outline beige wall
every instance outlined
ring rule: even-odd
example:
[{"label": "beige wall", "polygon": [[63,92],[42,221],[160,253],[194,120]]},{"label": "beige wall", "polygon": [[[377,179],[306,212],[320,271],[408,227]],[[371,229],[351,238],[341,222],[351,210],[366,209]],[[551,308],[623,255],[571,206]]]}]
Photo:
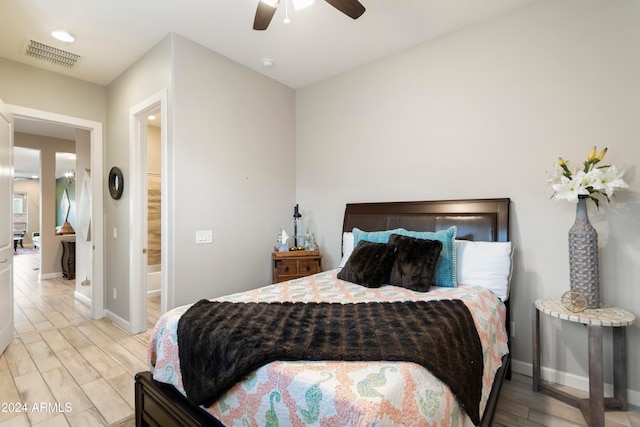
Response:
[{"label": "beige wall", "polygon": [[106,119],[106,88],[101,86],[51,72],[39,69],[0,58],[0,97],[5,103],[104,123]]},{"label": "beige wall", "polygon": [[[130,181],[132,171],[130,167],[131,158],[129,119],[130,109],[163,89],[168,90],[170,103],[172,98],[171,68],[172,48],[171,36],[167,36],[113,82],[108,87],[108,112],[105,171],[109,171],[115,165],[123,171],[124,187],[122,197],[118,200],[114,200],[106,193],[105,211],[106,259],[105,295],[106,307],[109,312],[126,322],[130,322],[130,271],[129,266],[131,258],[130,249],[131,242]],[[171,132],[172,117],[170,117],[166,132]],[[113,298],[113,289],[117,289],[117,299]],[[117,229],[117,238],[113,237],[113,229]]]},{"label": "beige wall", "polygon": [[[171,212],[168,241],[173,253],[169,266],[170,295],[164,295],[170,308],[197,300],[247,289],[270,282],[270,255],[278,228],[288,221],[295,190],[294,91],[180,36],[171,34],[108,87],[108,113],[107,170],[115,164],[122,169],[126,181],[130,175],[129,109],[165,87],[168,91],[168,122],[167,130],[169,155],[167,159],[169,188],[164,189]],[[108,271],[106,290],[108,311],[129,322],[129,292],[130,196],[126,185],[121,200],[107,202],[107,262],[122,266]],[[195,245],[196,230],[213,230],[214,243],[210,245]],[[111,238],[113,227],[118,227],[118,239]],[[112,298],[112,288],[117,288],[118,300]]]},{"label": "beige wall", "polygon": [[[559,156],[579,162],[584,160],[593,145],[610,147],[606,161],[626,170],[630,189],[615,195],[615,204],[589,209],[590,217],[599,234],[602,300],[607,304],[621,306],[640,315],[640,245],[640,203],[637,170],[640,165],[640,55],[640,2],[630,0],[604,1],[552,0],[534,2],[520,9],[298,91],[296,98],[296,198],[319,238],[325,267],[337,267],[340,257],[340,231],[346,202],[511,197],[511,238],[516,246],[512,301],[516,335],[512,342],[516,369],[531,372],[531,303],[538,297],[559,297],[569,289],[567,233],[575,217],[575,206],[565,202],[551,202],[545,174]],[[545,323],[543,366],[584,378],[587,374],[586,333],[582,326],[561,322]],[[640,346],[640,326],[628,327],[630,397],[640,403]]]},{"label": "beige wall", "polygon": [[[169,297],[178,305],[271,283],[271,254],[278,229],[289,222],[294,203],[295,183],[295,95],[293,90],[177,35],[174,47],[174,97],[173,101],[174,131],[172,136],[174,203],[174,214],[171,225],[175,232],[175,294]],[[196,230],[213,230],[214,244],[195,245]]]},{"label": "beige wall", "polygon": [[[161,128],[156,126],[147,126],[147,153],[148,161],[147,166],[150,173],[161,174]],[[155,119],[159,121],[159,118]]]}]

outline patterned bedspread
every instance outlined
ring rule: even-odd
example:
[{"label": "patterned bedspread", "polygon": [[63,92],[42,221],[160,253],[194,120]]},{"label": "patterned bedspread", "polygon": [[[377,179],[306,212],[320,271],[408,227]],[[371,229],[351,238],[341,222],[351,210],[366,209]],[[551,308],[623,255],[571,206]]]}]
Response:
[{"label": "patterned bedspread", "polygon": [[[299,426],[363,426],[368,425],[401,426],[473,426],[472,422],[445,385],[424,368],[414,363],[402,362],[286,362],[276,361],[257,369],[247,378],[233,387],[207,410],[226,426],[268,425]],[[482,344],[484,362],[483,391],[480,407],[483,412],[497,370],[501,365],[501,357],[508,352],[504,325],[505,305],[486,288],[466,285],[455,288],[432,287],[428,293],[419,293],[403,288],[388,286],[372,289],[336,279],[337,269],[326,272],[216,299],[216,301],[252,302],[265,301],[300,301],[353,302],[458,299],[463,300],[473,316]],[[154,329],[149,347],[149,362],[155,380],[173,385],[184,394],[177,348],[177,328],[179,318],[190,306],[183,306],[170,311],[161,317]]]}]

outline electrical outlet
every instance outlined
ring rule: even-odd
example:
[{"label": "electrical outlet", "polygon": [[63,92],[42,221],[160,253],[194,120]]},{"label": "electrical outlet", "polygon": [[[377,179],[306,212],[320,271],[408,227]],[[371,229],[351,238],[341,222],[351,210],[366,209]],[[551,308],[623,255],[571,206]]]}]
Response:
[{"label": "electrical outlet", "polygon": [[113,299],[116,300],[117,298],[117,289],[115,288],[113,288]]},{"label": "electrical outlet", "polygon": [[208,244],[213,243],[213,234],[212,230],[205,230],[203,231],[196,231],[196,244]]},{"label": "electrical outlet", "polygon": [[514,338],[516,337],[516,333],[515,329],[516,325],[515,326],[515,321],[511,321],[510,328],[511,337]]}]

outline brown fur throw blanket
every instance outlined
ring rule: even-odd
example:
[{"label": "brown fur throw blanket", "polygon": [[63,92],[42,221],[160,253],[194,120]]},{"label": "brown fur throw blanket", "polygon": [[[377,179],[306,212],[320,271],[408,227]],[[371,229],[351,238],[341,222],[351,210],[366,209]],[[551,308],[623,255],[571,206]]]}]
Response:
[{"label": "brown fur throw blanket", "polygon": [[344,304],[334,303],[237,303],[200,300],[183,314],[178,324],[178,343],[183,385],[189,399],[193,404],[209,406],[236,383],[258,368],[272,361],[333,360],[356,361],[406,361],[422,365],[447,384],[476,425],[480,422],[479,409],[482,386],[483,360],[481,343],[469,310],[461,300],[419,301]]}]

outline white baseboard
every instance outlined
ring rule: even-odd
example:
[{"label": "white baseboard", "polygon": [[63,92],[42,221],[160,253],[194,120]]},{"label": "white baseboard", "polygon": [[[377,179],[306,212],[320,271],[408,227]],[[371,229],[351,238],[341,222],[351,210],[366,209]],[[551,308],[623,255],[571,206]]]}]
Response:
[{"label": "white baseboard", "polygon": [[90,308],[92,307],[92,302],[90,298],[82,294],[77,291],[75,291],[74,294],[74,298],[76,299],[84,305]]},{"label": "white baseboard", "polygon": [[159,289],[157,290],[155,290],[147,291],[147,299],[158,297],[162,296],[161,295],[161,290]]},{"label": "white baseboard", "polygon": [[39,279],[41,280],[54,279],[63,277],[63,276],[62,272],[58,272],[56,273],[50,273],[44,274],[40,273],[39,275]]},{"label": "white baseboard", "polygon": [[105,312],[105,317],[106,317],[121,327],[126,331],[130,333],[131,331],[131,327],[130,322],[125,320],[119,316],[112,312],[106,309],[105,308],[104,314]]},{"label": "white baseboard", "polygon": [[[589,381],[587,377],[567,373],[544,367],[541,367],[541,379],[547,381],[588,392],[589,388]],[[513,372],[524,375],[529,377],[533,377],[533,368],[532,363],[524,362],[516,360],[512,360],[511,365]],[[640,406],[640,392],[638,391],[627,389],[627,399],[629,404],[635,406]],[[604,383],[605,396],[609,396],[613,395],[613,385]]]}]

